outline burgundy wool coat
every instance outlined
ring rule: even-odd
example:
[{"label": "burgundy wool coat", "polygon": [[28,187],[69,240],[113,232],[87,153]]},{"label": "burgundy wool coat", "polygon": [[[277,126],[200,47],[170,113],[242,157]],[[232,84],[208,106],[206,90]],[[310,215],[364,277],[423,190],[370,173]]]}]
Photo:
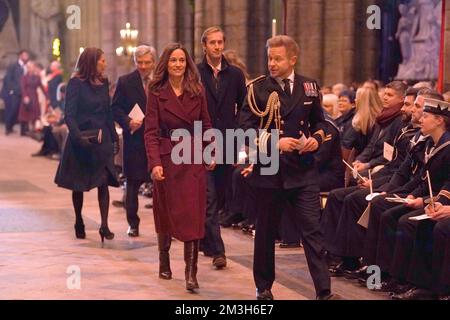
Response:
[{"label": "burgundy wool coat", "polygon": [[[148,169],[150,173],[155,166],[163,166],[164,181],[154,181],[153,207],[156,233],[167,234],[183,242],[202,239],[205,232],[206,204],[206,167],[202,164],[176,164],[172,161],[171,154],[173,148],[178,142],[171,142],[170,135],[176,129],[186,129],[193,133],[194,121],[202,121],[203,132],[211,128],[211,124],[204,90],[200,96],[192,96],[186,91],[181,97],[177,97],[171,86],[167,83],[158,94],[149,92],[145,122],[145,130],[144,137],[148,161]],[[188,138],[187,142],[191,147],[191,154],[193,158],[194,146],[202,151],[203,147],[202,143],[195,145],[194,138]]]}]

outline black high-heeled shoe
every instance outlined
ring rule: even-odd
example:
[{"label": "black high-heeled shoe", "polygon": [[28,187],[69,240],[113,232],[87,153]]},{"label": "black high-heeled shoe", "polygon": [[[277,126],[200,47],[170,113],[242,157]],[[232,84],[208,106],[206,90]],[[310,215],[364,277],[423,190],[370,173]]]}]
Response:
[{"label": "black high-heeled shoe", "polygon": [[104,228],[100,228],[99,231],[99,232],[101,239],[101,240],[103,244],[105,237],[108,240],[110,240],[114,239],[114,233],[111,232],[108,227]]},{"label": "black high-heeled shoe", "polygon": [[86,237],[85,229],[85,225],[83,224],[75,224],[74,226],[76,238],[79,239],[85,239]]}]

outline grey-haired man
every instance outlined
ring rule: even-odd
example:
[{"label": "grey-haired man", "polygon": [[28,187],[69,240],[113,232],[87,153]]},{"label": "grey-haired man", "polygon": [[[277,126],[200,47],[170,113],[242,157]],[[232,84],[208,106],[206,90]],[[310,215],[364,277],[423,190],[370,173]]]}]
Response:
[{"label": "grey-haired man", "polygon": [[133,117],[129,115],[136,106],[141,110],[142,114],[146,114],[147,96],[147,88],[152,76],[155,67],[156,57],[156,52],[154,48],[149,46],[140,46],[135,49],[134,58],[136,70],[119,78],[113,99],[112,106],[114,114],[114,120],[123,128],[123,173],[127,180],[125,201],[125,205],[129,227],[127,232],[130,237],[135,237],[139,236],[139,227],[140,219],[137,213],[138,209],[138,195],[140,186],[145,182],[149,182],[150,176],[147,171],[147,161],[143,136],[144,130],[143,120],[138,117]]}]

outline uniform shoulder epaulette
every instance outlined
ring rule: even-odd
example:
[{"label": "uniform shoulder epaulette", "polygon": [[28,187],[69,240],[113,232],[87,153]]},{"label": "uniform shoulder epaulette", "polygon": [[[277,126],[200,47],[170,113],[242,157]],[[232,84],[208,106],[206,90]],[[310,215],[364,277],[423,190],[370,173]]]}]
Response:
[{"label": "uniform shoulder epaulette", "polygon": [[248,82],[247,87],[248,87],[256,83],[265,79],[266,79],[267,76],[266,75],[262,75]]}]

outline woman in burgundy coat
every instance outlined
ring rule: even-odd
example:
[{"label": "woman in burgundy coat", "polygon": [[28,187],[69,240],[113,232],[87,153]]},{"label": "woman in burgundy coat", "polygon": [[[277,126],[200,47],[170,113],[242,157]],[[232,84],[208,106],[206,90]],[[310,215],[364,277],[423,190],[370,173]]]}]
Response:
[{"label": "woman in burgundy coat", "polygon": [[[154,183],[154,215],[156,230],[158,237],[159,256],[160,264],[159,277],[168,280],[172,278],[169,256],[170,243],[172,237],[184,242],[184,257],[186,264],[185,274],[186,280],[186,289],[192,292],[199,287],[196,278],[199,240],[204,237],[204,231],[206,212],[206,170],[212,170],[215,165],[214,161],[206,167],[203,163],[195,164],[192,160],[188,163],[176,164],[172,161],[171,152],[176,143],[171,141],[171,135],[175,129],[185,129],[189,132],[193,132],[194,121],[201,121],[203,132],[211,128],[205,95],[196,66],[183,46],[179,44],[173,44],[166,47],[156,68],[154,79],[150,84],[144,135],[149,167]],[[190,145],[192,159],[194,154],[194,139],[190,137],[182,137],[183,145]],[[197,151],[202,151],[202,143],[198,143]],[[174,156],[179,154],[174,152]]]},{"label": "woman in burgundy coat", "polygon": [[28,127],[33,133],[34,129],[36,120],[40,119],[40,113],[41,115],[40,107],[38,99],[38,94],[37,89],[40,87],[45,94],[47,92],[42,84],[40,76],[37,74],[37,70],[36,63],[30,60],[27,65],[27,74],[21,79],[22,93],[23,98],[22,99],[19,111],[18,119],[21,124],[26,127],[28,124]]}]

